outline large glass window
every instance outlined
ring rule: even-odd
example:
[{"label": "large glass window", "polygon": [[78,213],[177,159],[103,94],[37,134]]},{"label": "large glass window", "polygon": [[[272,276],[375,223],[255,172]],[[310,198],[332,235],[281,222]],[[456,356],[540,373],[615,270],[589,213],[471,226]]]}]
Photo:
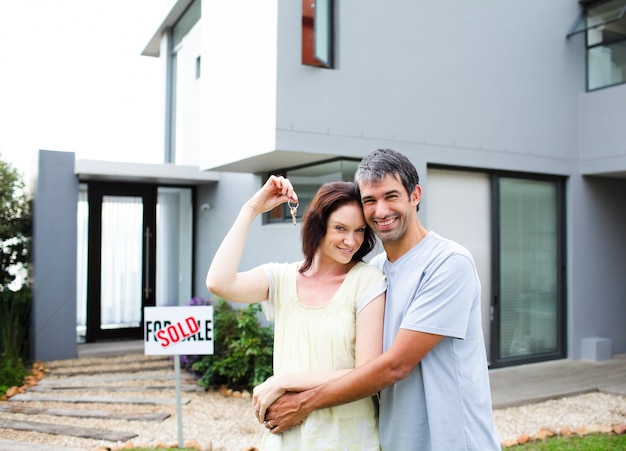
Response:
[{"label": "large glass window", "polygon": [[[298,195],[299,200],[298,213],[299,220],[319,188],[324,183],[334,181],[353,181],[355,171],[360,160],[342,159],[335,159],[315,164],[274,171],[267,175],[282,175],[290,179]],[[266,222],[272,223],[293,221],[286,203],[266,214]]]},{"label": "large glass window", "polygon": [[483,331],[490,365],[496,367],[559,358],[565,355],[564,243],[563,182],[561,178],[528,174],[513,174],[506,172],[467,171],[440,167],[428,167],[420,215],[425,214],[424,223],[427,228],[462,244],[472,252],[482,287],[481,306]]},{"label": "large glass window", "polygon": [[626,82],[626,0],[607,0],[590,3],[570,31],[568,37],[575,34],[585,32],[587,47],[587,90],[593,90]]},{"label": "large glass window", "polygon": [[174,306],[187,305],[192,296],[192,269],[193,258],[192,254],[193,242],[193,212],[192,189],[179,187],[159,187],[157,201],[157,257],[156,276],[156,306]]},{"label": "large glass window", "polygon": [[497,184],[498,196],[497,200],[499,232],[498,242],[499,252],[499,350],[499,358],[503,360],[535,355],[556,354],[561,350],[560,330],[562,305],[562,282],[560,272],[562,261],[559,244],[561,239],[559,213],[558,184],[551,180],[533,180],[518,178],[500,177]]}]

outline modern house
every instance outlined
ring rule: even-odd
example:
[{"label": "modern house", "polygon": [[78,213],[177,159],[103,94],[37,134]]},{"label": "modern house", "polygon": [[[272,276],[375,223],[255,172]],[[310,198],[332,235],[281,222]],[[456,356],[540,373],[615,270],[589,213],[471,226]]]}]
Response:
[{"label": "modern house", "polygon": [[[418,215],[426,227],[467,246],[475,257],[483,289],[483,326],[491,368],[556,359],[602,360],[626,351],[626,88],[626,0],[424,1],[400,0],[392,2],[313,0],[299,2],[240,0],[224,2],[176,0],[149,37],[142,54],[163,61],[164,134],[161,166],[76,160],[71,152],[40,151],[35,195],[33,352],[36,359],[74,358],[78,342],[142,337],[142,306],[187,304],[193,296],[209,297],[203,281],[213,255],[243,202],[272,174],[284,174],[293,181],[304,206],[322,182],[352,178],[358,160],[375,148],[393,148],[407,155],[419,171],[425,195]],[[256,221],[247,244],[242,270],[267,261],[288,261],[300,258],[299,232],[285,208]]]}]

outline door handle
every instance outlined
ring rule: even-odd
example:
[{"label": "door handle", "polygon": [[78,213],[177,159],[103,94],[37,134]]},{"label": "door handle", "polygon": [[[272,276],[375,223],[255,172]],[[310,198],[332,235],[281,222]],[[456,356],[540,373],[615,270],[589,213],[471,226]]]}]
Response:
[{"label": "door handle", "polygon": [[148,300],[152,291],[150,287],[150,242],[151,236],[150,227],[148,226],[145,230],[145,246],[144,250],[145,258],[144,275],[145,273],[144,282],[144,290],[143,288],[144,295],[144,299]]}]

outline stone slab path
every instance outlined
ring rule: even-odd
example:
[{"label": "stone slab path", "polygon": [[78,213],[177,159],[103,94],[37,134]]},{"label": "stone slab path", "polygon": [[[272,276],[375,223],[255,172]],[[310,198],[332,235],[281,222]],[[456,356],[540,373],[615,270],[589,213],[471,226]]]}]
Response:
[{"label": "stone slab path", "polygon": [[[139,434],[131,432],[80,426],[80,419],[126,420],[137,423],[137,429],[141,428],[141,422],[160,422],[171,416],[168,412],[144,411],[143,406],[168,406],[176,404],[174,364],[168,357],[129,357],[126,362],[121,357],[114,367],[101,359],[82,361],[60,361],[47,364],[47,376],[36,385],[0,404],[0,412],[7,415],[0,415],[0,429],[7,429],[105,440],[114,442],[127,441]],[[181,378],[181,391],[190,392],[200,390],[186,372]],[[65,421],[54,422],[54,418],[74,418],[70,425]],[[180,397],[181,405],[189,404],[190,399]],[[42,416],[52,421],[39,421]],[[105,408],[94,408],[94,404]],[[116,407],[107,409],[106,405]],[[36,421],[30,421],[31,415]]]}]

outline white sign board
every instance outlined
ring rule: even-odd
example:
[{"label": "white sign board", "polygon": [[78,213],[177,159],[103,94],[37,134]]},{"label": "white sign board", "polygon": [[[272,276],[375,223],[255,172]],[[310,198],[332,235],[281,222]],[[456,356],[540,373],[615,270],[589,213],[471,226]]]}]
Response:
[{"label": "white sign board", "polygon": [[144,355],[210,355],[214,354],[213,329],[213,306],[167,306],[163,307],[144,307]]}]

